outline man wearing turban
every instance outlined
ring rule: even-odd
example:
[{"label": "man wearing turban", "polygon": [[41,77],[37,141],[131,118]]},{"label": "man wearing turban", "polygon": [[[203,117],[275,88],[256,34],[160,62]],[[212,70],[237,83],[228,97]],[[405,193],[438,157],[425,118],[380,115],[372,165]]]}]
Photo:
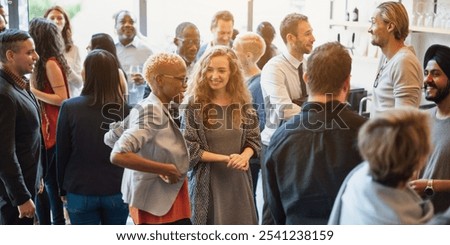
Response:
[{"label": "man wearing turban", "polygon": [[427,164],[422,174],[420,179],[411,182],[412,187],[420,194],[427,198],[431,198],[435,209],[435,213],[440,213],[446,210],[450,207],[450,137],[449,128],[450,130],[450,80],[450,48],[446,46],[436,44],[429,47],[425,54],[424,61],[424,85],[427,100],[435,102],[437,106],[430,110],[433,121],[432,134],[432,142],[434,148],[430,156]]}]

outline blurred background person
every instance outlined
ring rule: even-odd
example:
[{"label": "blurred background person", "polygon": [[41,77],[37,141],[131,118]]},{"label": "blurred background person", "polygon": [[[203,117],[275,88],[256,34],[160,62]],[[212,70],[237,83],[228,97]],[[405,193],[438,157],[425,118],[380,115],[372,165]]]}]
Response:
[{"label": "blurred background person", "polygon": [[[64,51],[59,32],[57,26],[49,20],[42,18],[35,18],[29,22],[29,32],[35,42],[36,50],[40,57],[31,76],[31,91],[39,101],[41,111],[42,129],[46,151],[44,157],[44,177],[45,193],[38,195],[37,202],[37,213],[40,224],[54,224],[60,225],[65,224],[63,212],[63,204],[59,196],[56,175],[56,158],[55,154],[56,132],[57,121],[60,107],[63,101],[69,98],[67,75],[71,70],[64,57]],[[52,222],[50,222],[50,210],[51,208],[52,216],[51,214]]]},{"label": "blurred background person", "polygon": [[81,76],[81,60],[78,47],[74,43],[72,37],[72,29],[69,17],[65,10],[59,6],[54,6],[46,10],[44,17],[56,24],[61,34],[62,39],[64,44],[64,56],[71,70],[69,74],[67,79],[69,84],[69,89],[70,97],[74,97],[79,95],[83,86],[83,82]]},{"label": "blurred background person", "polygon": [[[237,36],[233,43],[233,49],[240,62],[245,80],[245,83],[251,94],[253,106],[257,113],[259,121],[259,129],[261,132],[264,128],[265,121],[264,100],[262,94],[260,81],[261,77],[261,71],[257,65],[258,61],[262,55],[265,49],[265,41],[257,34],[252,32],[248,32],[237,35]],[[260,169],[261,168],[260,157],[250,159],[250,167],[252,176],[253,190],[253,195],[256,203],[256,191]]]},{"label": "blurred background person", "polygon": [[270,22],[264,21],[257,26],[256,32],[264,39],[266,46],[265,44],[265,49],[264,53],[257,63],[258,67],[263,70],[264,65],[273,57],[279,54],[278,48],[272,43],[275,37],[276,32],[274,28]]},{"label": "blurred background person", "polygon": [[[128,214],[128,205],[122,201],[121,184],[123,169],[110,163],[111,148],[103,144],[103,138],[108,129],[107,125],[112,122],[123,119],[128,113],[128,109],[124,104],[124,100],[119,73],[109,72],[119,69],[117,59],[109,52],[99,49],[94,49],[87,56],[84,62],[83,76],[85,81],[81,96],[64,101],[61,107],[58,122],[56,147],[57,161],[57,171],[60,195],[67,203],[67,208],[72,225],[126,225]],[[115,109],[114,116],[109,117],[105,111],[106,107]]]},{"label": "blurred background person", "polygon": [[231,12],[226,10],[222,10],[224,11],[219,11],[215,13],[211,22],[210,29],[213,36],[213,39],[207,43],[203,44],[197,54],[197,60],[199,60],[206,50],[216,45],[221,45],[229,47],[233,46],[232,45],[232,38],[234,27],[234,18]]},{"label": "blurred background person", "polygon": [[103,33],[98,33],[93,35],[92,36],[90,42],[87,48],[89,52],[90,51],[97,49],[101,50],[105,50],[112,54],[117,61],[118,65],[118,69],[120,81],[119,85],[121,94],[126,100],[126,95],[128,95],[127,80],[127,78],[126,73],[122,67],[118,58],[117,55],[116,47],[112,38],[109,34]]},{"label": "blurred background person", "polygon": [[1,15],[0,16],[0,33],[6,30],[6,22],[5,18]]},{"label": "blurred background person", "polygon": [[235,28],[234,27],[231,39],[232,41],[233,42],[239,33],[239,30]]},{"label": "blurred background person", "polygon": [[[200,34],[198,28],[193,23],[189,22],[182,22],[177,26],[174,41],[173,41],[176,46],[176,53],[182,57],[185,62],[187,69],[187,77],[189,78],[195,65],[196,57],[198,51],[200,46]],[[180,121],[179,104],[175,103],[172,101],[169,107],[169,110],[174,120],[179,127],[181,125]]]},{"label": "blurred background person", "polygon": [[417,177],[418,173],[425,165],[431,149],[429,118],[427,113],[414,108],[396,108],[379,114],[363,125],[358,135],[358,148],[365,161],[354,169],[347,177],[342,185],[336,198],[328,224],[333,225],[389,225],[412,224],[424,224],[433,217],[433,206],[429,200],[423,200],[409,185],[410,180]]},{"label": "blurred background person", "polygon": [[0,5],[0,16],[4,18],[3,19],[5,23],[5,25],[8,24],[7,18],[6,15],[6,11],[3,5],[1,3]]},{"label": "blurred background person", "polygon": [[233,50],[224,46],[216,46],[207,50],[198,62],[194,71],[187,99],[187,107],[184,112],[184,134],[190,153],[190,168],[189,181],[192,216],[192,222],[195,226],[208,224],[215,225],[227,225],[257,224],[257,215],[253,197],[251,173],[249,167],[249,160],[253,157],[258,157],[260,149],[260,135],[257,115],[251,105],[251,97],[245,85],[239,62]]},{"label": "blurred background person", "polygon": [[150,88],[145,82],[144,78],[142,75],[142,69],[143,65],[148,58],[153,53],[148,44],[137,34],[136,25],[137,20],[134,14],[127,10],[121,10],[114,16],[115,22],[115,28],[118,40],[116,42],[117,55],[121,64],[127,73],[128,83],[128,104],[134,105],[150,94]]},{"label": "blurred background person", "polygon": [[177,27],[175,33],[175,37],[173,41],[176,46],[176,53],[182,57],[186,64],[187,68],[188,78],[192,70],[196,60],[196,56],[199,50],[200,46],[200,33],[196,25],[190,22],[181,22]]}]

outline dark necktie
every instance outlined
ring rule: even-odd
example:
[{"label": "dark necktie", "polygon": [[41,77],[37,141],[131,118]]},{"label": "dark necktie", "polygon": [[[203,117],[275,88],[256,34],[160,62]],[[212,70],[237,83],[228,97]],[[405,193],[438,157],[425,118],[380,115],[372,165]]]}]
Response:
[{"label": "dark necktie", "polygon": [[303,79],[303,63],[301,63],[298,68],[298,71],[300,80],[301,94],[302,92],[301,97],[306,97],[307,95],[306,85]]}]

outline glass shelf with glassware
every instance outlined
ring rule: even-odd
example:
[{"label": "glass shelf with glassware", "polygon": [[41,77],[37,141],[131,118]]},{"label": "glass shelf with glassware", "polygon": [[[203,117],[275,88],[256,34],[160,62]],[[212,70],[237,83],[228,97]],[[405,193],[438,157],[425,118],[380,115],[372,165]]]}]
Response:
[{"label": "glass shelf with glassware", "polygon": [[[425,33],[441,34],[445,34],[449,35],[450,33],[450,28],[444,28],[420,26],[410,26],[410,32]],[[363,29],[368,30],[370,26],[370,23],[345,21],[339,21],[331,20],[329,24],[331,28],[332,27],[335,26],[340,26],[346,28]]]},{"label": "glass shelf with glassware", "polygon": [[[407,9],[410,21],[410,30],[414,33],[425,33],[450,35],[450,0],[403,0],[406,9]],[[340,26],[346,29],[363,29],[368,30],[370,23],[368,13],[370,13],[370,9],[375,8],[376,5],[372,4],[358,5],[356,0],[330,0],[330,29],[334,26]],[[356,13],[356,15],[362,15],[356,18],[353,17],[351,21],[349,18],[349,9],[353,8],[354,5],[356,10],[360,8]],[[344,9],[344,11],[338,11],[339,9]]]}]

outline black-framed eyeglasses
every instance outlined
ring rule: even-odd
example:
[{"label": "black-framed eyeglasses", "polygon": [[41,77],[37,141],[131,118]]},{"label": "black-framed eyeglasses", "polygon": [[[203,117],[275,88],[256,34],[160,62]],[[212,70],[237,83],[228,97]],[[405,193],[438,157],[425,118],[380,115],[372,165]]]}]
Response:
[{"label": "black-framed eyeglasses", "polygon": [[175,79],[183,83],[183,84],[187,83],[188,79],[188,77],[187,76],[181,77],[174,76],[166,74],[159,74],[159,75],[170,78]]},{"label": "black-framed eyeglasses", "polygon": [[179,40],[183,42],[183,44],[187,45],[191,45],[195,44],[196,45],[200,45],[200,39],[190,39],[176,38]]}]

